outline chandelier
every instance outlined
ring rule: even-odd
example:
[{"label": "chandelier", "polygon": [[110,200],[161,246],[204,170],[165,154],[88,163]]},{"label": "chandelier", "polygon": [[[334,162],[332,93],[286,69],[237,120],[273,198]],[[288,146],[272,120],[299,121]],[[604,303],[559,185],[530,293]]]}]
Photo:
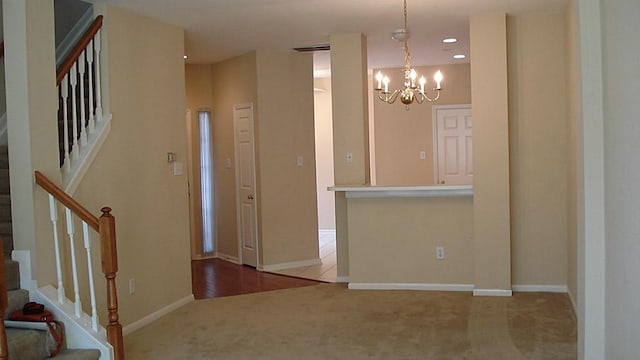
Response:
[{"label": "chandelier", "polygon": [[408,43],[409,34],[407,30],[407,2],[404,0],[404,29],[398,33],[404,38],[404,67],[403,71],[404,77],[404,88],[395,90],[389,93],[389,77],[378,71],[375,77],[377,84],[376,90],[379,99],[387,103],[392,104],[400,97],[401,102],[406,105],[408,111],[409,105],[416,101],[419,105],[425,101],[434,102],[440,98],[441,83],[443,76],[439,69],[434,76],[435,86],[432,90],[436,93],[432,97],[428,96],[425,92],[426,79],[422,75],[418,81],[419,86],[416,85],[417,73],[411,66],[410,62],[411,58]]}]

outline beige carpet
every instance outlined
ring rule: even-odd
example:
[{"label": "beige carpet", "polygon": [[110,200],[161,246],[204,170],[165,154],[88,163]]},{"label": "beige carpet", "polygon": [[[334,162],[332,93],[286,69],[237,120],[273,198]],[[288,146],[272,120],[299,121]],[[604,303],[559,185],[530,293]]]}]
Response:
[{"label": "beige carpet", "polygon": [[563,294],[519,293],[510,298],[492,298],[472,297],[470,293],[397,291],[372,291],[348,290],[341,284],[324,284],[308,287],[198,301],[183,307],[125,338],[127,359],[487,359],[576,359],[576,326],[568,297]]}]

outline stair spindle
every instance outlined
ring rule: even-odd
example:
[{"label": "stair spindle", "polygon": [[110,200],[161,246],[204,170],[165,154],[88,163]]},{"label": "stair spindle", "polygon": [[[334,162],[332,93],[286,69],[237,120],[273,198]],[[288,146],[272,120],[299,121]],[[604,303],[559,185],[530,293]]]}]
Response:
[{"label": "stair spindle", "polygon": [[81,53],[78,63],[79,63],[79,70],[80,92],[80,117],[81,121],[80,125],[81,141],[81,146],[82,148],[86,147],[88,142],[87,131],[86,106],[87,105],[85,97],[85,83],[86,61],[86,50]]},{"label": "stair spindle", "polygon": [[70,209],[65,207],[65,211],[67,228],[67,232],[69,239],[70,252],[71,256],[72,274],[74,290],[74,309],[76,317],[81,317],[81,304],[79,286],[78,281],[77,260],[75,252],[74,239],[75,233],[75,229],[73,219],[73,214]]},{"label": "stair spindle", "polygon": [[72,147],[72,160],[77,160],[79,156],[79,146],[78,141],[79,135],[78,126],[77,91],[77,62],[75,62],[72,67],[70,71],[70,79],[72,98],[72,109],[73,131],[73,137],[71,145]]},{"label": "stair spindle", "polygon": [[87,267],[89,284],[90,290],[91,310],[91,314],[92,330],[97,331],[98,327],[97,308],[96,301],[94,280],[93,273],[93,268],[91,254],[91,247],[90,240],[89,227],[87,223],[83,221],[82,223],[83,227],[83,233],[84,245],[86,253],[87,259]]},{"label": "stair spindle", "polygon": [[96,104],[96,115],[98,122],[102,121],[103,117],[103,113],[101,93],[101,72],[100,65],[101,37],[101,30],[98,30],[93,39],[95,55],[94,53],[95,74],[95,78]]},{"label": "stair spindle", "polygon": [[88,67],[88,76],[89,108],[89,129],[90,133],[94,133],[95,129],[95,117],[94,94],[94,75],[93,66],[94,62],[93,41],[92,39],[87,48],[86,52]]},{"label": "stair spindle", "polygon": [[57,284],[58,284],[57,290],[58,300],[59,304],[64,304],[65,293],[62,272],[62,268],[60,252],[60,245],[58,231],[58,223],[57,206],[55,198],[53,195],[49,194],[49,199],[50,217],[52,224],[53,230],[54,246],[56,265]]},{"label": "stair spindle", "polygon": [[69,143],[68,114],[68,100],[69,84],[68,74],[64,76],[60,86],[62,98],[63,108],[63,120],[62,118],[63,126],[63,133],[64,155],[64,159],[63,163],[67,171],[70,171],[71,166],[70,165],[69,148],[70,150]]}]

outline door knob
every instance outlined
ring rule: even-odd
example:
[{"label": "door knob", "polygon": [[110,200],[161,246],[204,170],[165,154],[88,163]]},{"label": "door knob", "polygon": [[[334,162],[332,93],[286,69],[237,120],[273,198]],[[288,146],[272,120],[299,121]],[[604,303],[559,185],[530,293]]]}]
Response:
[{"label": "door knob", "polygon": [[248,195],[247,199],[252,200],[254,199],[254,196],[252,195]]}]

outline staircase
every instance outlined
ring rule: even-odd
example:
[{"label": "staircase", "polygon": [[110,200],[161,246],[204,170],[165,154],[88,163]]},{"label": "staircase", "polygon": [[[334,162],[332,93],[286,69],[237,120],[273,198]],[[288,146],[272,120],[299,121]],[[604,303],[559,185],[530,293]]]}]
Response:
[{"label": "staircase", "polygon": [[[25,303],[29,302],[29,291],[20,288],[20,274],[18,261],[8,260],[13,249],[11,227],[11,205],[9,183],[9,171],[7,146],[0,146],[0,234],[3,238],[3,246],[7,299],[7,306],[4,319],[6,320],[11,312],[22,309]],[[48,358],[50,346],[55,343],[50,337],[48,329],[39,330],[13,327],[8,325],[6,331],[9,359],[21,360],[42,359]],[[100,358],[100,350],[82,349],[68,349],[63,344],[63,349],[56,357],[57,359],[90,360],[96,360]]]}]

